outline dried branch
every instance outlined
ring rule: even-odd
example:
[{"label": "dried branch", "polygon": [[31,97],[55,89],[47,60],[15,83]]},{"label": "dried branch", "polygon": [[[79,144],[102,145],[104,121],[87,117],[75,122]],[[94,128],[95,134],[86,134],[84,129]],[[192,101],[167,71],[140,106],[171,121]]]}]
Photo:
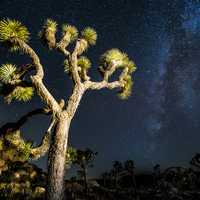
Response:
[{"label": "dried branch", "polygon": [[0,132],[1,134],[5,134],[8,130],[9,131],[13,132],[20,129],[28,120],[30,118],[34,116],[39,114],[43,114],[47,115],[51,113],[50,112],[45,110],[46,109],[41,108],[37,108],[39,109],[36,109],[26,114],[20,118],[17,122],[7,123],[0,128]]},{"label": "dried branch", "polygon": [[45,155],[48,151],[50,146],[51,136],[52,130],[56,122],[56,121],[57,120],[53,119],[48,129],[43,137],[40,145],[36,147],[31,149],[31,154],[30,152],[31,159],[37,159]]}]

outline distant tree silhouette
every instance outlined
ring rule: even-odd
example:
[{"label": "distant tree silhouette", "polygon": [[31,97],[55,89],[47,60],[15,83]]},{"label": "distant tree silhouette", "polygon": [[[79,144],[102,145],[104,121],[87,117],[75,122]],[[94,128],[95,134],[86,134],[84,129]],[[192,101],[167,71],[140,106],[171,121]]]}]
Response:
[{"label": "distant tree silhouette", "polygon": [[113,168],[111,172],[113,175],[114,181],[114,185],[116,189],[118,186],[118,181],[120,177],[120,174],[123,170],[123,165],[119,160],[118,162],[117,160],[113,162]]},{"label": "distant tree silhouette", "polygon": [[139,195],[137,193],[137,186],[135,176],[135,165],[133,160],[128,160],[126,161],[125,161],[124,165],[124,169],[129,173],[132,179],[132,182],[135,195],[135,196]]},{"label": "distant tree silhouette", "polygon": [[85,192],[86,199],[87,198],[88,192],[88,186],[87,179],[88,169],[92,167],[93,167],[93,163],[98,153],[97,152],[93,152],[91,149],[87,148],[84,150],[77,150],[76,153],[75,159],[73,161],[74,164],[78,165],[79,169],[77,172],[82,179],[83,177],[84,182]]}]

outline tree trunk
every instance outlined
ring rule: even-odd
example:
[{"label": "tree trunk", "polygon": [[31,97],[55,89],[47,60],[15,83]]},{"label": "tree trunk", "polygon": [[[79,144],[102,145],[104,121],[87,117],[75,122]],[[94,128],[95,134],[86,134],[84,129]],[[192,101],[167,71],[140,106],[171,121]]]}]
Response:
[{"label": "tree trunk", "polygon": [[133,183],[134,191],[134,195],[137,200],[139,199],[139,194],[138,194],[136,181],[135,174],[133,170],[131,170],[131,175]]},{"label": "tree trunk", "polygon": [[84,165],[84,170],[83,168],[84,174],[84,187],[85,199],[87,199],[88,195],[88,190],[87,177],[87,170],[85,166]]},{"label": "tree trunk", "polygon": [[81,99],[85,90],[84,86],[82,84],[78,84],[74,89],[73,93],[68,102],[67,108],[59,113],[57,117],[57,122],[53,136],[52,141],[51,147],[49,152],[48,161],[48,172],[47,189],[46,196],[47,200],[63,200],[65,199],[64,194],[65,189],[64,184],[65,167],[65,163],[67,147],[69,130],[71,121],[77,109]]},{"label": "tree trunk", "polygon": [[68,135],[70,123],[70,119],[69,119],[67,114],[64,110],[60,116],[56,125],[55,130],[55,134],[53,135],[52,142],[53,143],[50,149],[48,163],[48,176],[47,195],[47,199],[50,200],[60,200],[64,199],[64,185],[65,165],[66,151],[67,149]]}]

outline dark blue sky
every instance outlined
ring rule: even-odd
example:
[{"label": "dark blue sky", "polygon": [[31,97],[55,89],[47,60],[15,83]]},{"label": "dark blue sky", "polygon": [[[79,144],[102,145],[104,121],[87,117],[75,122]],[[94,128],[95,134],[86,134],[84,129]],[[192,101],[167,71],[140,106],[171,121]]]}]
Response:
[{"label": "dark blue sky", "polygon": [[[193,154],[200,151],[200,111],[199,107],[200,97],[200,0],[194,0],[116,0],[56,0],[43,0],[39,1],[27,0],[1,0],[0,9],[0,18],[12,18],[22,21],[29,29],[31,33],[31,45],[38,53],[45,68],[45,81],[56,98],[68,97],[70,90],[70,84],[62,70],[62,56],[55,52],[49,52],[41,45],[37,35],[45,19],[50,18],[56,20],[58,24],[67,23],[73,24],[80,30],[86,26],[91,26],[97,30],[99,36],[96,46],[89,49],[88,55],[92,60],[94,67],[90,73],[96,80],[100,78],[96,69],[99,57],[105,50],[116,47],[128,53],[131,58],[135,60],[138,69],[134,76],[134,87],[132,96],[126,101],[119,100],[114,91],[95,91],[89,92],[84,96],[70,130],[70,143],[74,146],[80,148],[89,147],[99,152],[93,171],[93,175],[110,168],[113,160],[122,160],[131,159],[135,160],[137,168],[141,170],[151,170],[154,164],[160,163],[163,168],[173,165],[187,165]],[[38,97],[34,97],[30,103],[26,104],[15,102],[8,106],[0,99],[0,124],[18,119],[22,115],[31,109],[39,107],[41,103]],[[39,142],[48,123],[48,119],[40,115],[28,122],[23,128],[23,133],[26,138]],[[0,62],[28,63],[22,56],[13,56],[1,51]],[[41,166],[45,166],[45,158],[37,162]]]}]

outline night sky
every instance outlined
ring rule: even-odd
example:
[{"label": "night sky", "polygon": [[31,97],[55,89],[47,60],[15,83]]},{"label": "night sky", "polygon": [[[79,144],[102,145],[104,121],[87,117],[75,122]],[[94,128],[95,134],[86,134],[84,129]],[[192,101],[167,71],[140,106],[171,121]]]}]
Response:
[{"label": "night sky", "polygon": [[[26,25],[31,33],[31,45],[38,53],[45,68],[45,83],[57,99],[65,98],[70,94],[71,88],[70,81],[63,72],[62,66],[63,56],[54,51],[49,51],[41,45],[37,35],[46,17],[56,20],[58,24],[67,23],[74,25],[80,30],[86,26],[92,26],[98,32],[98,38],[96,46],[90,48],[87,54],[91,59],[94,66],[89,73],[96,81],[101,79],[97,71],[98,59],[102,53],[111,48],[118,48],[128,53],[138,66],[138,70],[134,75],[134,86],[132,96],[126,101],[119,100],[116,95],[116,91],[91,91],[86,93],[74,118],[70,131],[70,144],[78,148],[84,148],[88,147],[99,152],[92,174],[97,174],[110,168],[113,160],[120,160],[133,159],[139,171],[151,170],[153,166],[158,163],[164,168],[174,165],[187,166],[193,154],[200,151],[200,70],[200,0],[90,0],[0,0],[0,18],[13,18],[19,20]],[[0,126],[9,121],[14,121],[27,112],[42,105],[39,97],[34,97],[30,103],[14,103],[7,105],[0,98]],[[48,126],[49,118],[44,116],[37,116],[30,120],[22,129],[24,135],[27,139],[36,140],[35,144],[39,143],[45,130]],[[28,63],[28,59],[21,55],[12,55],[1,50],[0,55],[0,63],[13,62],[17,64]],[[41,168],[47,164],[44,157],[36,162]]]}]

